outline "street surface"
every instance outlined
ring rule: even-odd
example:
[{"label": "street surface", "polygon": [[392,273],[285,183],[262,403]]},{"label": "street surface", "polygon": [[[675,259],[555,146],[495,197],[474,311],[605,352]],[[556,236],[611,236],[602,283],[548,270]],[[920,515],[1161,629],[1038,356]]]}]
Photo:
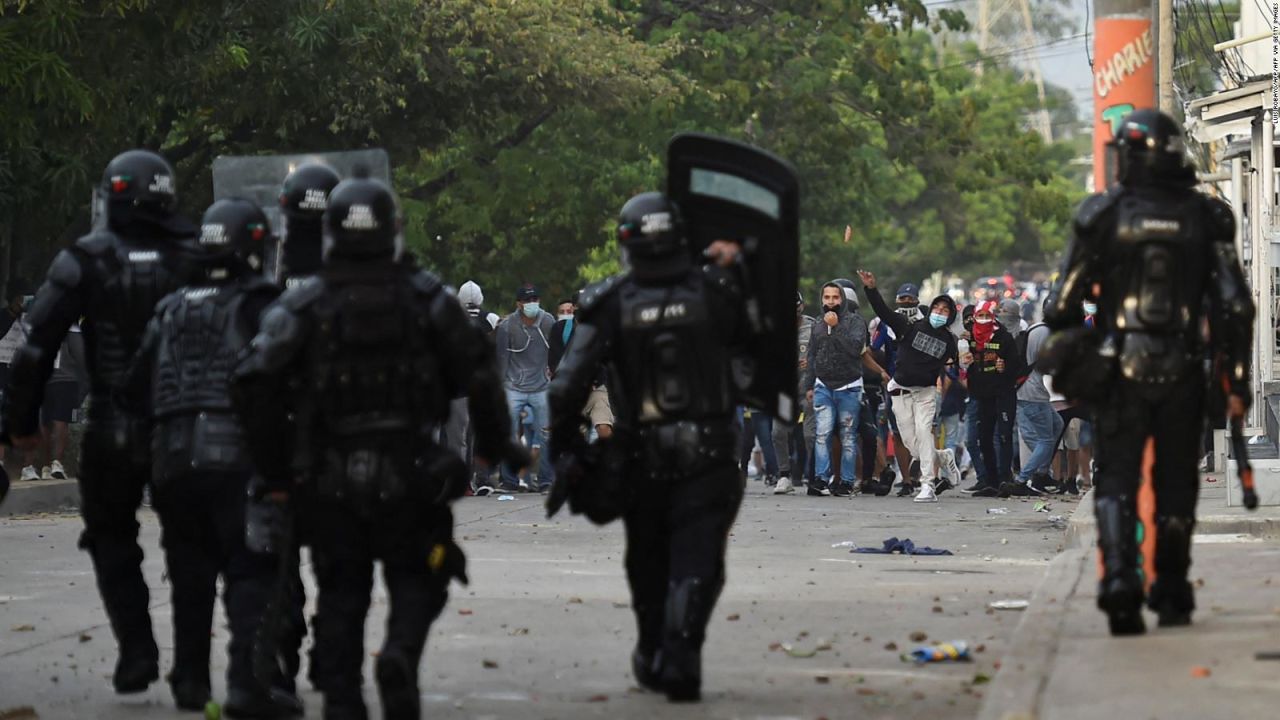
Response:
[{"label": "street surface", "polygon": [[[818,498],[764,495],[761,483],[751,482],[730,544],[728,583],[711,624],[705,653],[704,703],[680,707],[636,688],[628,666],[635,628],[623,571],[621,525],[597,527],[574,515],[547,521],[540,496],[467,498],[456,504],[457,535],[469,558],[470,588],[453,585],[449,604],[431,634],[421,676],[425,718],[974,718],[1022,612],[988,609],[993,600],[1028,600],[1063,541],[1062,521],[1051,516],[1070,515],[1077,503],[1053,498],[1050,512],[1036,512],[1031,501],[968,498],[949,492],[935,505],[918,505],[897,497]],[[141,695],[120,698],[109,687],[116,650],[98,599],[87,556],[74,547],[82,524],[74,514],[0,519],[0,718],[16,708],[32,707],[39,718],[180,718],[164,682]],[[172,653],[170,612],[154,514],[143,510],[147,574],[153,589],[153,610],[165,673]],[[899,658],[918,644],[966,640],[974,650],[973,662],[915,665]],[[877,548],[891,535],[956,553],[949,557],[852,555],[842,541]],[[222,700],[226,629],[221,615],[215,620],[214,695]],[[368,628],[367,652],[376,650],[386,609],[384,592],[378,587]],[[320,697],[307,689],[308,717],[319,717]],[[376,714],[376,695],[366,661],[366,696]],[[1003,506],[1008,514],[986,513]]]}]

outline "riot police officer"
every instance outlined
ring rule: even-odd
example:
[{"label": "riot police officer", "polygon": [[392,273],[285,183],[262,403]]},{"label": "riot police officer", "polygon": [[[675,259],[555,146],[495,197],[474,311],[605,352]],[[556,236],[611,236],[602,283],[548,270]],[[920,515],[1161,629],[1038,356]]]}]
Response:
[{"label": "riot police officer", "polygon": [[373,563],[381,559],[391,607],[386,637],[374,668],[386,718],[419,717],[418,667],[430,625],[445,605],[450,578],[466,579],[462,553],[452,538],[453,522],[448,503],[466,491],[467,476],[462,460],[435,442],[435,431],[447,420],[450,398],[468,396],[478,457],[527,464],[527,454],[508,440],[509,421],[493,355],[458,303],[434,275],[400,262],[396,204],[391,191],[380,181],[358,177],[341,182],[332,192],[324,218],[325,263],[315,277],[289,290],[264,315],[263,328],[236,372],[238,402],[256,464],[272,488],[292,495],[301,523],[325,530],[308,534],[319,588],[315,626],[314,675],[324,696],[326,719],[367,717],[361,692],[364,622],[370,602]]},{"label": "riot police officer", "polygon": [[106,223],[57,254],[30,313],[31,330],[26,345],[16,353],[4,399],[2,436],[27,447],[39,439],[39,406],[59,349],[72,324],[81,320],[90,380],[90,406],[80,465],[81,510],[86,528],[79,543],[92,557],[102,600],[121,651],[112,681],[118,693],[141,692],[158,677],[158,654],[148,610],[149,594],[142,572],[136,513],[150,469],[148,438],[143,420],[124,410],[113,396],[122,383],[158,301],[185,282],[174,250],[193,241],[197,228],[175,213],[176,195],[174,170],[164,158],[148,150],[131,150],[109,161],[96,192]]},{"label": "riot police officer", "polygon": [[270,223],[261,209],[248,200],[233,198],[216,201],[204,214],[195,263],[200,277],[159,302],[129,379],[130,395],[144,397],[152,420],[152,475],[154,505],[161,519],[166,562],[172,587],[174,632],[174,667],[169,679],[177,705],[185,710],[203,710],[210,697],[209,663],[210,636],[218,575],[225,581],[224,600],[231,631],[225,712],[232,717],[273,717],[302,711],[299,701],[286,691],[277,690],[274,701],[269,689],[255,682],[251,661],[254,639],[273,580],[272,556],[249,552],[245,544],[245,508],[251,468],[240,425],[231,406],[230,377],[239,355],[258,331],[260,314],[279,294],[278,288],[260,273]]},{"label": "riot police officer", "polygon": [[[284,218],[285,232],[279,271],[280,284],[286,288],[297,286],[320,270],[322,263],[322,219],[331,193],[341,180],[338,174],[330,165],[319,162],[308,162],[299,165],[288,174],[282,183],[279,204]],[[300,665],[300,648],[308,632],[304,611],[306,599],[305,587],[301,579],[298,558],[288,562],[290,598],[288,611],[280,619],[277,653],[281,659],[286,688],[292,690]],[[297,548],[305,539],[296,535],[292,538],[294,559],[299,557]],[[310,663],[309,678],[313,686],[318,687],[314,673],[317,665],[314,660]]]},{"label": "riot police officer", "polygon": [[[736,274],[724,267],[696,265],[678,209],[664,194],[652,192],[634,196],[621,209],[617,233],[632,269],[588,288],[581,294],[576,339],[568,348],[549,391],[553,423],[552,447],[557,456],[557,483],[590,492],[624,518],[627,539],[626,568],[640,635],[631,659],[636,680],[647,688],[663,691],[673,701],[694,701],[701,696],[701,652],[707,623],[723,585],[727,536],[743,497],[743,481],[737,470],[734,384],[730,367],[731,348],[745,342],[749,330]],[[588,449],[582,434],[582,410],[601,364],[609,367],[616,416],[614,437]],[[738,254],[737,244],[718,240],[707,250],[728,266]],[[590,491],[611,474],[604,464],[625,475],[621,486]],[[616,458],[592,461],[593,450],[602,447]],[[585,507],[589,518],[602,509]]]},{"label": "riot police officer", "polygon": [[[1198,483],[1197,465],[1206,391],[1203,362],[1208,352],[1221,359],[1233,417],[1243,417],[1249,401],[1249,358],[1254,310],[1235,249],[1233,213],[1223,201],[1196,192],[1195,172],[1184,151],[1182,130],[1172,118],[1154,110],[1137,110],[1123,119],[1112,143],[1116,151],[1119,184],[1086,200],[1076,214],[1072,238],[1057,287],[1046,308],[1046,321],[1057,332],[1045,352],[1045,368],[1054,375],[1054,387],[1071,397],[1093,401],[1096,415],[1096,511],[1103,570],[1097,604],[1108,616],[1112,635],[1138,634],[1146,631],[1141,612],[1144,588],[1136,530],[1136,497],[1144,448],[1148,438],[1154,439],[1154,487],[1156,495],[1156,577],[1147,600],[1163,627],[1188,624],[1196,604],[1187,578]],[[1097,302],[1094,329],[1083,328],[1082,301]],[[1207,315],[1212,329],[1209,348],[1202,338],[1202,323]]]},{"label": "riot police officer", "polygon": [[286,288],[295,285],[320,270],[322,257],[322,218],[331,192],[340,181],[338,174],[328,165],[317,162],[308,162],[300,165],[290,172],[283,181],[279,201],[285,220],[285,232],[280,271],[281,282]]}]

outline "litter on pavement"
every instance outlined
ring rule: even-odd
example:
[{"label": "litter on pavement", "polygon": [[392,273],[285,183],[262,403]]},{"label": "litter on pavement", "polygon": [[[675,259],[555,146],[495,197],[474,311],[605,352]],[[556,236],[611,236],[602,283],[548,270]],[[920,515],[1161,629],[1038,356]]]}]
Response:
[{"label": "litter on pavement", "polygon": [[968,643],[961,641],[954,641],[950,643],[942,643],[932,646],[919,646],[907,655],[903,656],[903,660],[910,660],[920,664],[937,662],[970,661],[970,654]]},{"label": "litter on pavement", "polygon": [[852,553],[875,554],[931,555],[933,556],[952,555],[951,551],[943,549],[936,549],[929,547],[918,547],[909,539],[900,540],[894,536],[884,541],[883,547],[879,548],[865,547],[858,547],[851,550]]}]

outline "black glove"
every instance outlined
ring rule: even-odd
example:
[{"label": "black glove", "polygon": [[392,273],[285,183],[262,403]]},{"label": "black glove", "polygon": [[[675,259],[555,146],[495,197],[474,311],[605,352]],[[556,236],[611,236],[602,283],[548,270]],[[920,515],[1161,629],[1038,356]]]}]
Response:
[{"label": "black glove", "polygon": [[247,491],[247,500],[245,514],[245,545],[252,553],[277,554],[293,542],[292,508],[287,495],[273,492],[268,483],[256,474],[250,481]]},{"label": "black glove", "polygon": [[554,466],[555,472],[552,484],[546,501],[547,517],[552,518],[570,498],[571,493],[586,479],[586,469],[579,454],[571,451],[559,453]]}]

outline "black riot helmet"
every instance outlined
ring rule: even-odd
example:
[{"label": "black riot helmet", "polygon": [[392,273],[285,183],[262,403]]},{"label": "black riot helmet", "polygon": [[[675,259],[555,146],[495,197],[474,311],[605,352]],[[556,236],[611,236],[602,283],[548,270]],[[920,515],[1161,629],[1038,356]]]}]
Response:
[{"label": "black riot helmet", "polygon": [[691,264],[688,241],[678,207],[665,194],[658,192],[646,192],[633,197],[626,202],[619,213],[617,236],[633,269],[638,277],[662,277],[685,271]]},{"label": "black riot helmet", "polygon": [[177,204],[175,172],[169,162],[158,154],[148,150],[137,149],[124,152],[112,159],[105,168],[98,191],[104,203],[108,224],[115,226],[125,225],[136,219],[163,221],[172,216]]},{"label": "black riot helmet", "polygon": [[330,194],[340,181],[339,174],[329,166],[318,162],[308,162],[298,166],[289,173],[283,181],[279,201],[281,212],[291,219],[309,219],[320,220],[326,208]]},{"label": "black riot helmet", "polygon": [[1138,109],[1123,117],[1110,143],[1116,149],[1117,179],[1124,184],[1181,184],[1189,180],[1194,184],[1194,170],[1186,153],[1183,130],[1171,116],[1154,109]]},{"label": "black riot helmet", "polygon": [[228,270],[222,276],[234,275],[246,268],[252,271],[261,271],[266,243],[271,234],[268,218],[261,208],[253,202],[240,198],[227,198],[216,201],[206,211],[201,221],[200,250],[199,264],[209,272],[211,278],[218,279],[217,269]]},{"label": "black riot helmet", "polygon": [[381,258],[398,258],[401,249],[398,238],[398,210],[393,192],[381,181],[365,177],[346,179],[333,188],[324,217],[324,257],[327,263],[335,258],[362,260]]}]

